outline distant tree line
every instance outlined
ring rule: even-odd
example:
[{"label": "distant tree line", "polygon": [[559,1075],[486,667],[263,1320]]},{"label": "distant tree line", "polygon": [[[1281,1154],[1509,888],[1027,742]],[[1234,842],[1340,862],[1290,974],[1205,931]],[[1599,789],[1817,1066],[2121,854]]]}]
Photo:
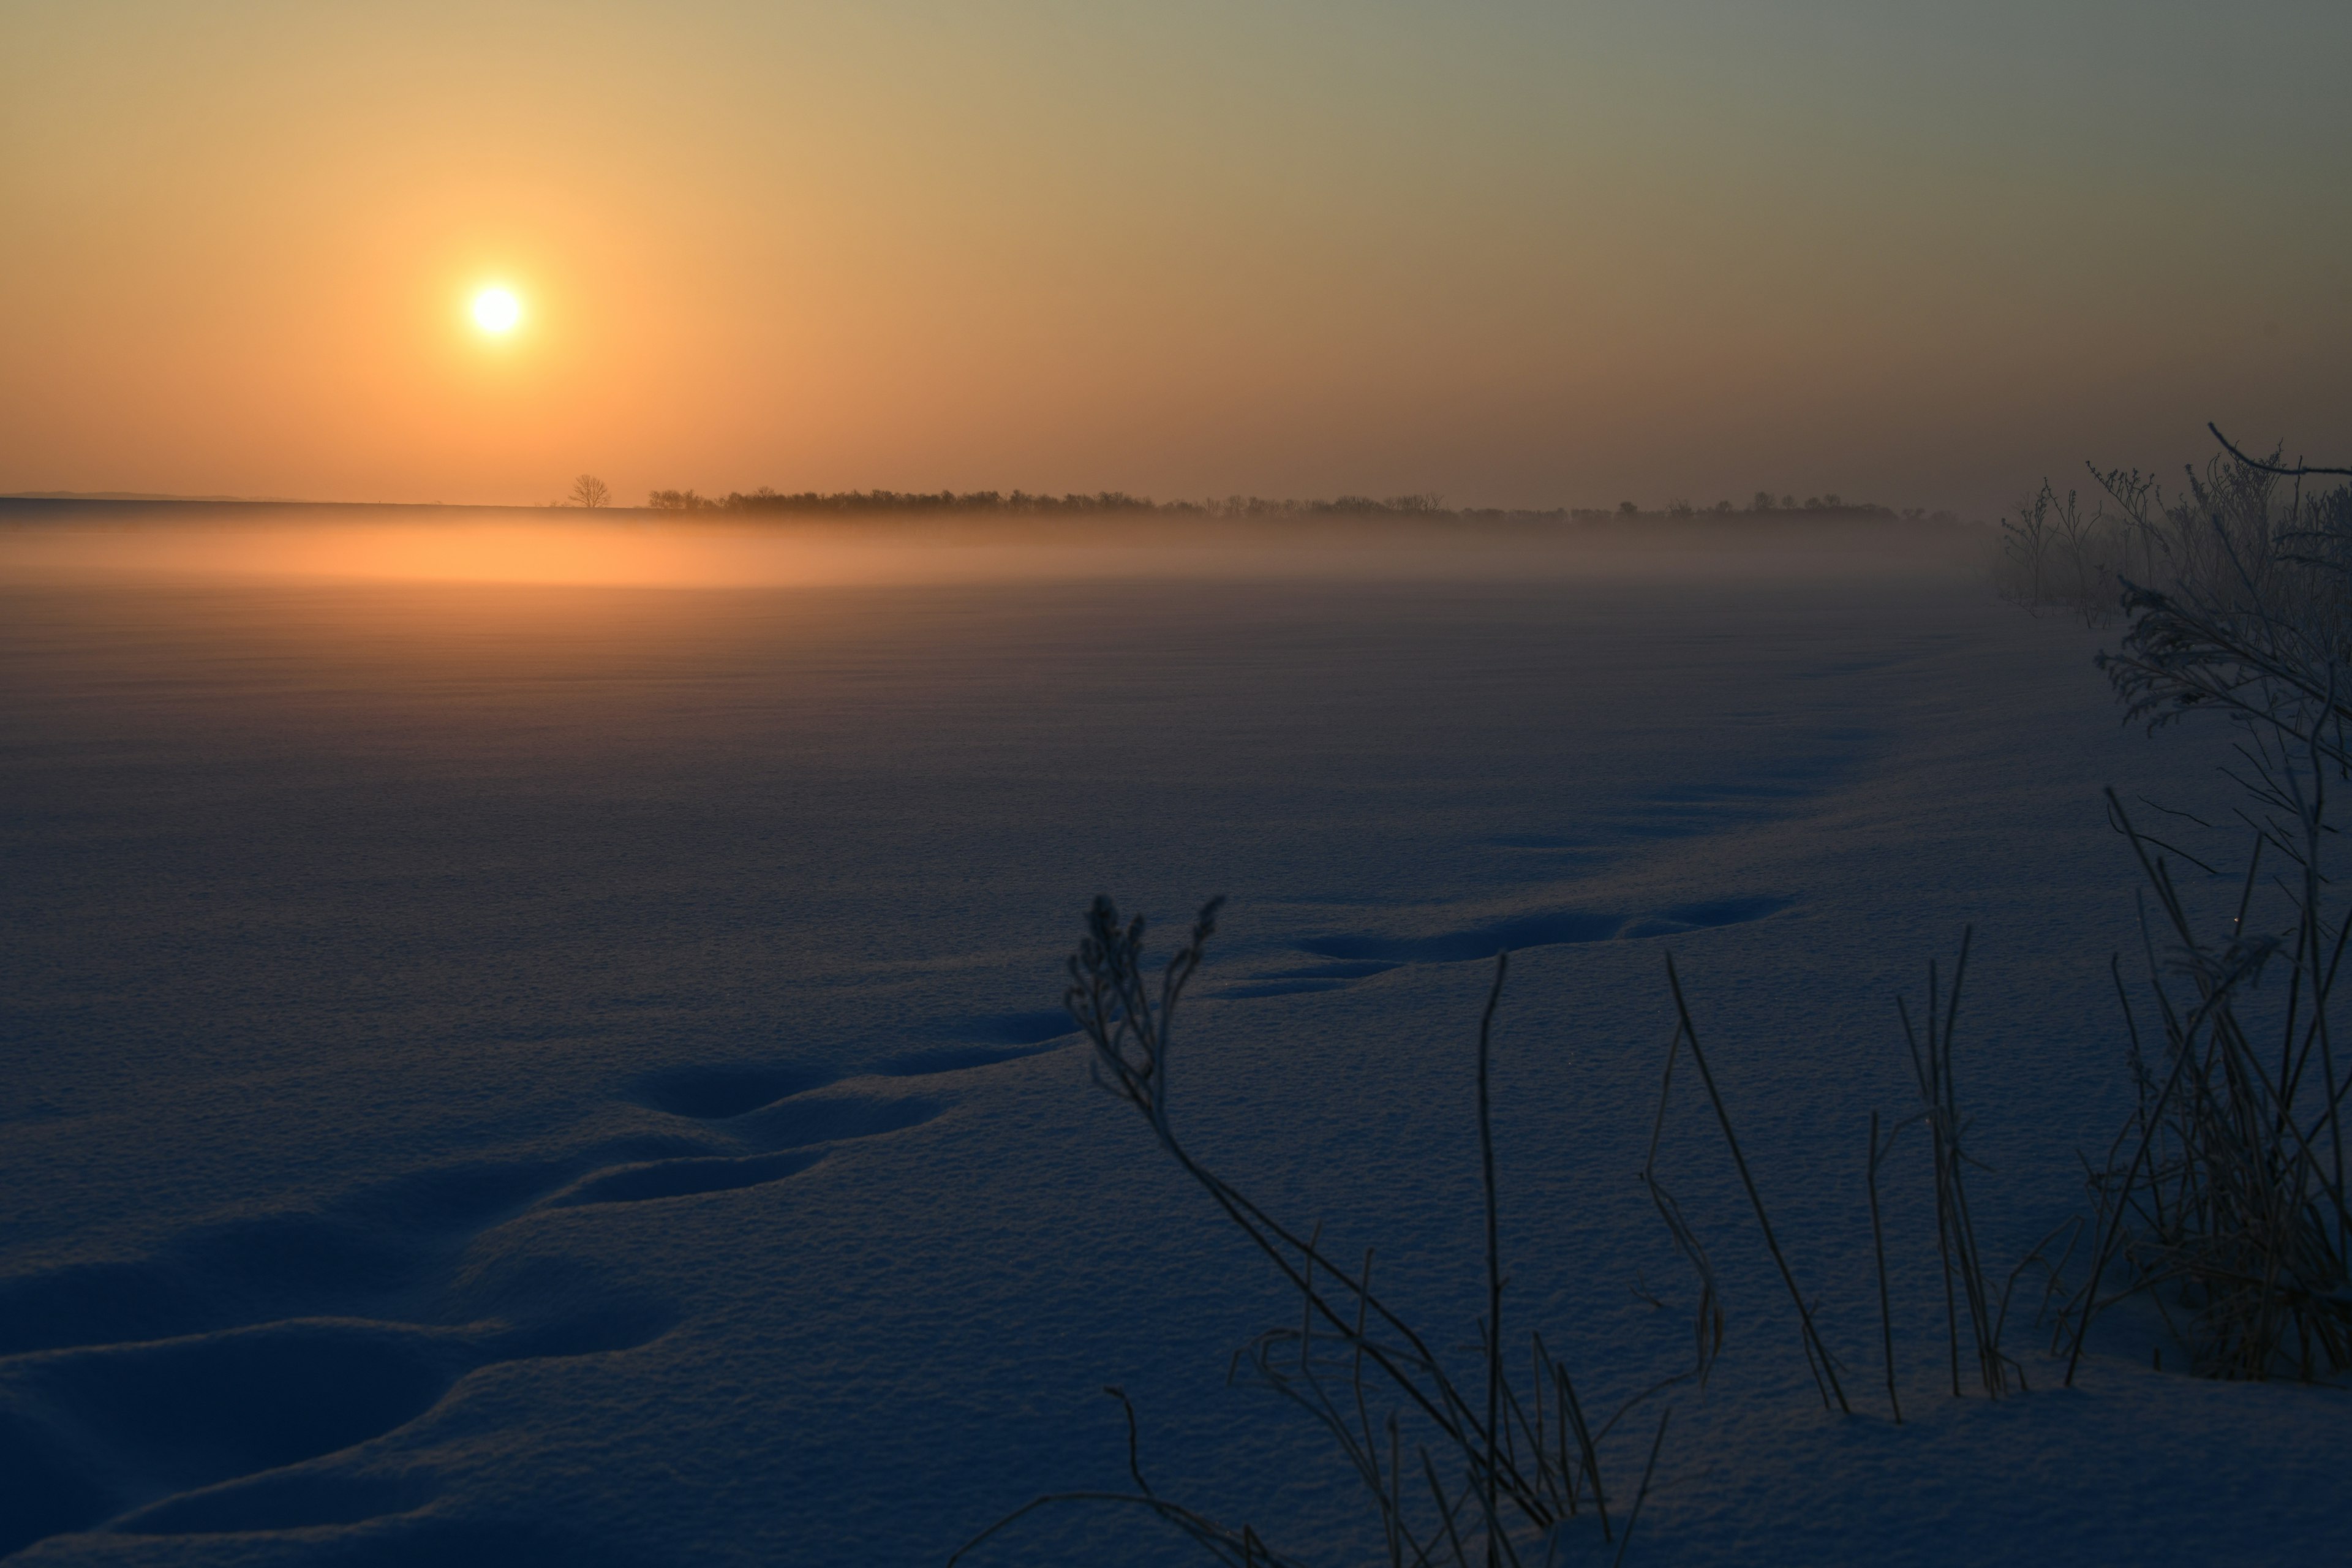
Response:
[{"label": "distant tree line", "polygon": [[751,492],[730,492],[721,498],[706,498],[690,489],[663,489],[650,492],[646,505],[655,510],[856,515],[929,513],[1009,513],[1198,512],[1203,509],[1192,503],[1162,504],[1113,490],[1093,494],[1033,495],[1024,491],[925,492],[871,491],[782,493],[763,486]]},{"label": "distant tree line", "polygon": [[1628,500],[1612,509],[1567,508],[1548,509],[1447,508],[1440,495],[1416,492],[1379,499],[1352,495],[1307,500],[1245,496],[1160,501],[1119,491],[1053,495],[1016,491],[903,492],[883,489],[840,492],[780,492],[767,487],[706,498],[691,489],[651,490],[646,506],[655,511],[845,517],[928,516],[1090,516],[1118,514],[1245,520],[1336,517],[1386,517],[1440,521],[1596,521],[1769,515],[1789,520],[1958,523],[1952,512],[1848,502],[1832,493],[1803,499],[1759,491],[1743,510],[1726,500],[1704,510],[1680,500],[1652,510]]}]

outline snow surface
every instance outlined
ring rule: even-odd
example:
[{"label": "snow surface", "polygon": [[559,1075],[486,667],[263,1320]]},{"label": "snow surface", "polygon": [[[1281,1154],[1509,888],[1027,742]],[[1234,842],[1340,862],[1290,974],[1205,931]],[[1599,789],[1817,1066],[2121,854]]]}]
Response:
[{"label": "snow surface", "polygon": [[[1343,1253],[1376,1241],[1387,1290],[1441,1344],[1469,1342],[1481,1304],[1472,1045],[1493,952],[1515,949],[1496,1067],[1509,1338],[1538,1326],[1602,1409],[1680,1363],[1690,1286],[1636,1182],[1670,1021],[1662,956],[1675,952],[1750,1159],[1858,1411],[1823,1414],[1784,1298],[1703,1103],[1676,1091],[1664,1174],[1716,1254],[1731,1321],[1712,1386],[1682,1394],[1632,1560],[1653,1563],[2326,1562],[2341,1554],[2352,1409],[2337,1391],[2213,1384],[2153,1371],[2146,1326],[2118,1313],[2072,1392],[2032,1353],[2033,1394],[1996,1405],[1948,1396],[1924,1143],[1905,1144],[1886,1179],[1906,1416],[1886,1420],[1861,1161],[1868,1110],[1908,1104],[1892,997],[1978,928],[1958,1042],[1988,1255],[2003,1267],[2081,1202],[2075,1149],[2104,1150],[2126,1091],[2106,955],[2132,942],[2134,866],[2103,822],[2098,786],[2211,806],[2219,736],[2124,731],[2089,659],[2098,636],[1998,605],[1971,575],[1936,567],[1772,571],[1753,561],[1696,570],[858,584],[733,591],[208,578],[22,579],[0,587],[0,958],[8,1088],[0,1148],[0,1548],[29,1564],[687,1564],[930,1563],[1038,1490],[1124,1485],[1123,1384],[1158,1487],[1316,1562],[1370,1561],[1361,1494],[1302,1415],[1223,1376],[1233,1349],[1295,1311],[1268,1268],[1087,1075],[1059,1001],[1059,966],[1097,890],[1152,912],[1163,940],[1212,892],[1233,900],[1179,1037],[1175,1124],[1204,1160]],[[1035,1515],[977,1562],[1186,1563],[1192,1551],[1143,1518],[1074,1508]],[[1604,1446],[1622,1508],[1653,1428],[1636,1414]]]}]

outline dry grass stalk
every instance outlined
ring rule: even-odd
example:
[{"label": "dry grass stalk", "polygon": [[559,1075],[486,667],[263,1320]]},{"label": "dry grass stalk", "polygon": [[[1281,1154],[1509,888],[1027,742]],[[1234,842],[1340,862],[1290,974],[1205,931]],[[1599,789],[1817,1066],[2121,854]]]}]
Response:
[{"label": "dry grass stalk", "polygon": [[1882,1331],[1886,1385],[1895,1423],[1902,1425],[1891,1323],[1891,1307],[1886,1268],[1884,1232],[1878,1193],[1878,1173],[1886,1148],[1879,1140],[1880,1114],[1874,1109],[1871,1114],[1867,1178],[1878,1291],[1882,1315]]},{"label": "dry grass stalk", "polygon": [[1990,1398],[2006,1394],[2012,1372],[2022,1381],[2021,1367],[2000,1349],[2000,1333],[2006,1315],[2007,1291],[1997,1309],[1983,1265],[1964,1175],[1969,1164],[1983,1168],[1962,1146],[1968,1122],[1959,1112],[1954,1078],[1952,1044],[1973,930],[1966,929],[1948,997],[1941,995],[1938,966],[1931,961],[1924,1031],[1915,1027],[1906,1002],[1896,998],[1922,1110],[1894,1131],[1916,1121],[1927,1128],[1932,1149],[1939,1253],[1945,1286],[1953,1395],[1961,1393],[1960,1308],[1964,1305],[1978,1381]]},{"label": "dry grass stalk", "polygon": [[1851,1414],[1832,1358],[1819,1333],[1811,1312],[1774,1232],[1698,1041],[1670,953],[1665,964],[1681,1028],[1677,1040],[1686,1040],[1769,1248],[1798,1312],[1806,1352],[1826,1409],[1833,1396],[1841,1413]]},{"label": "dry grass stalk", "polygon": [[[1154,984],[1142,963],[1143,921],[1122,923],[1108,900],[1097,900],[1088,915],[1086,939],[1071,962],[1066,1003],[1089,1039],[1094,1080],[1137,1110],[1160,1144],[1270,1260],[1299,1295],[1297,1320],[1260,1334],[1235,1354],[1234,1366],[1307,1411],[1334,1441],[1374,1503],[1390,1568],[1521,1568],[1526,1542],[1559,1550],[1563,1525],[1591,1502],[1603,1544],[1622,1548],[1625,1534],[1612,1526],[1598,1449],[1619,1422],[1667,1386],[1704,1377],[1721,1347],[1723,1311],[1705,1252],[1656,1178],[1656,1131],[1643,1178],[1701,1283],[1694,1365],[1637,1393],[1596,1429],[1589,1423],[1569,1368],[1531,1333],[1527,1384],[1513,1382],[1501,1332],[1503,1277],[1491,1110],[1493,1028],[1509,964],[1499,956],[1479,1028],[1477,1113],[1485,1226],[1486,1310],[1478,1323],[1481,1385],[1459,1382],[1425,1339],[1373,1290],[1370,1249],[1351,1271],[1324,1250],[1319,1228],[1300,1237],[1191,1155],[1169,1119],[1167,1072],[1173,1021],[1186,984],[1200,966],[1222,900],[1207,904]],[[1163,1500],[1145,1482],[1136,1458],[1130,1410],[1130,1492],[1063,1492],[1034,1500],[967,1543],[960,1557],[1048,1502],[1105,1502],[1145,1510],[1181,1531],[1222,1563],[1287,1563],[1246,1526],[1236,1529]],[[1707,1068],[1684,1007],[1662,1086],[1661,1125],[1676,1049],[1685,1039],[1704,1078]],[[1835,1375],[1799,1297],[1816,1375]],[[1666,1427],[1660,1418],[1635,1505],[1647,1494]],[[1747,1178],[1727,1114],[1709,1079],[1708,1096]],[[1407,1446],[1402,1416],[1427,1427],[1428,1440]],[[1780,1256],[1751,1180],[1747,1184],[1776,1258]],[[1376,1425],[1374,1404],[1391,1405]]]},{"label": "dry grass stalk", "polygon": [[[1481,1024],[1478,1058],[1481,1172],[1486,1198],[1486,1311],[1482,1325],[1482,1398],[1459,1383],[1425,1339],[1372,1289],[1370,1252],[1352,1273],[1323,1251],[1318,1232],[1300,1237],[1191,1155],[1171,1125],[1166,1095],[1171,1027],[1185,984],[1199,966],[1222,900],[1204,907],[1187,941],[1151,984],[1142,961],[1142,921],[1122,924],[1108,900],[1097,900],[1088,914],[1087,938],[1070,963],[1069,1010],[1089,1037],[1095,1081],[1137,1109],[1161,1147],[1254,1242],[1300,1295],[1297,1324],[1261,1333],[1235,1359],[1261,1383],[1302,1406],[1329,1433],[1375,1502],[1391,1568],[1438,1563],[1499,1567],[1521,1563],[1516,1531],[1541,1537],[1575,1511],[1584,1490],[1601,1496],[1594,1447],[1567,1369],[1532,1341],[1533,1399],[1512,1388],[1498,1332],[1502,1287],[1491,1127],[1490,1068],[1493,1025],[1507,963],[1500,961]],[[1379,1389],[1421,1420],[1464,1478],[1459,1492],[1448,1489],[1427,1445],[1416,1445],[1417,1475],[1408,1472],[1401,1422],[1390,1414],[1383,1445],[1370,1414]],[[1241,1533],[1193,1537],[1234,1562]],[[1541,1403],[1549,1393],[1559,1400],[1556,1438]],[[1429,1507],[1411,1500],[1425,1485]],[[1258,1561],[1277,1561],[1257,1545]]]},{"label": "dry grass stalk", "polygon": [[[1565,1543],[1562,1527],[1591,1501],[1602,1540],[1622,1560],[1651,1488],[1673,1406],[1662,1411],[1624,1529],[1613,1526],[1598,1450],[1624,1418],[1677,1384],[1704,1384],[1723,1347],[1726,1314],[1715,1271],[1700,1238],[1659,1176],[1659,1153],[1677,1064],[1687,1047],[1768,1248],[1798,1313],[1805,1353],[1824,1407],[1851,1412],[1832,1356],[1777,1237],[1706,1055],[1671,956],[1666,973],[1675,1009],[1641,1182],[1698,1284],[1690,1364],[1638,1391],[1596,1427],[1589,1422],[1568,1367],[1530,1333],[1527,1383],[1513,1382],[1501,1330],[1504,1285],[1492,1118],[1493,1033],[1509,960],[1500,955],[1480,1021],[1476,1064],[1486,1299],[1477,1343],[1483,1386],[1459,1382],[1425,1340],[1373,1290],[1371,1249],[1349,1270],[1325,1250],[1319,1226],[1302,1238],[1193,1158],[1171,1128],[1166,1094],[1172,1023],[1186,985],[1201,964],[1222,900],[1212,900],[1153,984],[1142,962],[1143,921],[1121,922],[1108,900],[1095,900],[1065,999],[1087,1037],[1094,1080],[1138,1110],[1160,1145],[1298,1291],[1297,1321],[1261,1333],[1234,1354],[1234,1368],[1300,1406],[1330,1436],[1375,1506],[1390,1568],[1521,1568],[1524,1544],[1544,1546],[1547,1564]],[[1999,1342],[2010,1290],[1992,1307],[1968,1214],[1950,1058],[1959,974],[1948,1005],[1932,966],[1927,1043],[1912,1042],[1924,1107],[1914,1118],[1933,1130],[1948,1282],[1967,1275],[1970,1321],[1990,1392],[2002,1392]],[[1049,1502],[1108,1502],[1150,1511],[1226,1564],[1289,1563],[1246,1526],[1235,1529],[1159,1497],[1137,1463],[1132,1406],[1128,1409],[1132,1492],[1071,1491],[1034,1499],[969,1542],[958,1558]],[[1895,1132],[1882,1143],[1875,1114],[1871,1127],[1871,1200],[1890,1401],[1895,1398],[1891,1318],[1876,1173]],[[1406,1418],[1429,1429],[1407,1451]]]}]

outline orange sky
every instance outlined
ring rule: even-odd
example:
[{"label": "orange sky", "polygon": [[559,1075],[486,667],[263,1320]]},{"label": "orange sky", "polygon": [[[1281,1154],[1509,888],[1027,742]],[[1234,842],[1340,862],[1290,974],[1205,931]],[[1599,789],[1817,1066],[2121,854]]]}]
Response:
[{"label": "orange sky", "polygon": [[[1703,3],[1041,3],[362,5],[10,1],[0,19],[0,488],[541,502],[591,468],[632,500],[650,487],[1123,489],[1170,495],[1439,491],[1460,504],[1593,504],[1819,491],[1985,510],[2083,459],[2162,464],[2201,452],[2202,422],[2352,459],[2352,9],[2337,5]],[[529,314],[504,342],[473,328],[466,301],[488,281],[513,287]]]}]

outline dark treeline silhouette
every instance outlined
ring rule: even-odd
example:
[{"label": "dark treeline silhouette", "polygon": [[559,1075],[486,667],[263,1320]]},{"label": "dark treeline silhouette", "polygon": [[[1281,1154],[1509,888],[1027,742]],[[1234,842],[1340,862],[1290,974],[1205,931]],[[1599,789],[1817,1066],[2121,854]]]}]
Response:
[{"label": "dark treeline silhouette", "polygon": [[864,518],[922,516],[1098,516],[1108,514],[1246,520],[1329,518],[1388,518],[1426,521],[1591,523],[1632,521],[1769,518],[1777,521],[1920,522],[1947,525],[1960,521],[1952,512],[1844,501],[1834,493],[1799,500],[1759,491],[1744,509],[1726,500],[1706,509],[1677,500],[1654,510],[1627,500],[1615,507],[1549,509],[1448,508],[1438,494],[1412,493],[1379,499],[1353,495],[1307,500],[1238,496],[1160,502],[1118,491],[1056,495],[994,491],[900,492],[889,490],[784,493],[765,488],[708,498],[690,489],[652,490],[646,506],[656,511]]}]

